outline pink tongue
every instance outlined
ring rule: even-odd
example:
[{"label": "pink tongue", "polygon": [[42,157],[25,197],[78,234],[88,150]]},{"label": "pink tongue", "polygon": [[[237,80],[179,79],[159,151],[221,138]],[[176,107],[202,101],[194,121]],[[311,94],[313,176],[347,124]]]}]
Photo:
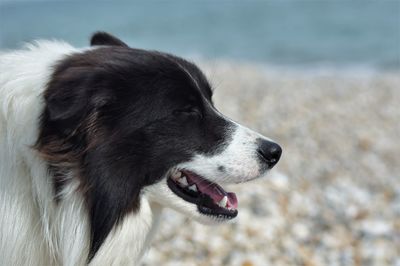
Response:
[{"label": "pink tongue", "polygon": [[186,173],[187,179],[190,184],[191,184],[195,183],[197,187],[200,191],[201,193],[206,194],[213,199],[214,203],[218,204],[223,198],[226,195],[228,199],[227,203],[227,207],[234,208],[235,210],[238,206],[238,202],[235,193],[231,192],[227,192],[221,187],[217,184],[206,180],[192,173]]}]

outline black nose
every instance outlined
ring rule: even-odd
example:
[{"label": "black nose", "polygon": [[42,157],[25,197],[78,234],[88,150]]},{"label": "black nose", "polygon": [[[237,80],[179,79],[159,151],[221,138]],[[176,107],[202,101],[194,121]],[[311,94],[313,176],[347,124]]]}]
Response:
[{"label": "black nose", "polygon": [[271,169],[279,160],[281,156],[282,152],[282,148],[277,144],[273,142],[264,140],[259,140],[258,143],[258,147],[257,152],[263,161],[267,163],[269,169]]}]

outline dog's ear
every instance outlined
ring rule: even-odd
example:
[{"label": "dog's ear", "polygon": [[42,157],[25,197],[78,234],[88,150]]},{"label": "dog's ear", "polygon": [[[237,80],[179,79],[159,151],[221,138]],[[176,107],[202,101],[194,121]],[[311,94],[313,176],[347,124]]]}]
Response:
[{"label": "dog's ear", "polygon": [[82,113],[88,105],[88,92],[84,85],[89,83],[93,75],[92,73],[81,68],[72,68],[65,71],[52,80],[45,95],[46,109],[49,116],[49,119],[53,121],[70,119],[82,115]]},{"label": "dog's ear", "polygon": [[101,74],[94,72],[91,68],[81,67],[72,67],[56,75],[53,80],[49,83],[48,88],[44,96],[46,107],[45,115],[48,120],[57,123],[63,127],[58,129],[67,134],[75,129],[83,119],[89,114],[99,110],[110,103],[110,102],[113,97],[108,90],[101,89],[102,87]]},{"label": "dog's ear", "polygon": [[119,46],[128,47],[128,45],[119,39],[114,36],[111,35],[111,34],[104,32],[97,32],[93,34],[90,41],[90,45],[93,46],[100,45]]}]

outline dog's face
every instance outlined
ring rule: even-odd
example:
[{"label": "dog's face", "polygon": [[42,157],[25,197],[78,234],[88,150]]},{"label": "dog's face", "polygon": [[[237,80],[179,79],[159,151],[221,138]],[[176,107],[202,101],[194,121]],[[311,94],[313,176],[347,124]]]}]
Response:
[{"label": "dog's face", "polygon": [[238,202],[234,193],[226,192],[219,184],[244,182],[260,177],[277,163],[281,154],[281,148],[276,143],[230,120],[217,111],[212,102],[212,90],[206,79],[198,68],[185,60],[163,53],[133,49],[114,37],[101,33],[92,38],[94,48],[78,54],[71,55],[57,65],[45,95],[45,108],[42,119],[41,130],[37,146],[50,165],[55,177],[55,187],[58,199],[62,201],[62,192],[68,181],[61,177],[62,173],[73,171],[80,178],[81,188],[89,209],[92,234],[91,257],[95,253],[111,229],[127,212],[136,211],[140,206],[141,195],[162,205],[173,208],[201,222],[206,223],[229,220],[237,215]]}]

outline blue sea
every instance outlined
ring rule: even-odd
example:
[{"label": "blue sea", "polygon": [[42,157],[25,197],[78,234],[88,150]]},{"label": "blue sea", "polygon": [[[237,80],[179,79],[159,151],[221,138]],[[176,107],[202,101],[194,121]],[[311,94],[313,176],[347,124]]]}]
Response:
[{"label": "blue sea", "polygon": [[101,30],[113,33],[134,47],[160,50],[174,53],[179,55],[215,59],[228,59],[248,61],[271,65],[295,67],[299,68],[326,65],[332,67],[365,67],[396,70],[400,69],[400,0],[281,0],[259,1],[114,1],[20,1],[0,0],[0,49],[10,49],[20,47],[23,42],[39,38],[49,38],[62,39],[78,46],[88,45],[88,38],[94,31]]}]

